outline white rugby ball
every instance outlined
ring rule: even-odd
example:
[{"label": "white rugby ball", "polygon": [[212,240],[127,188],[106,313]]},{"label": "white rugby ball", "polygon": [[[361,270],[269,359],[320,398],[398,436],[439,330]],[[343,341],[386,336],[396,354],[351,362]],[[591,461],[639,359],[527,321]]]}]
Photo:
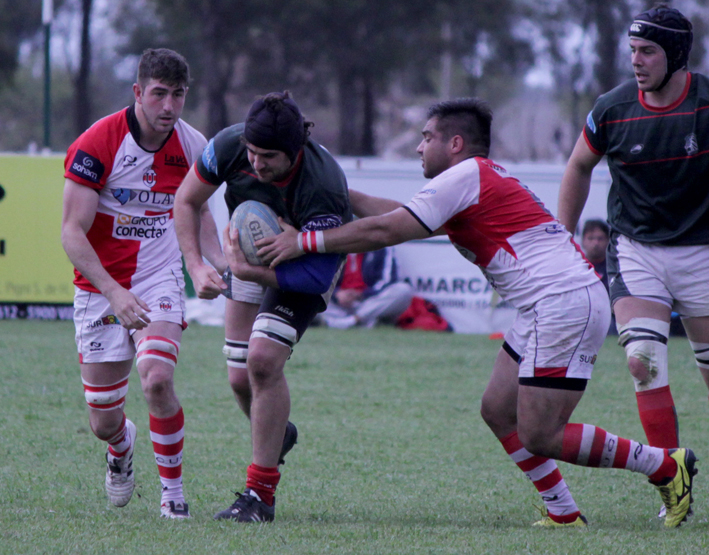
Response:
[{"label": "white rugby ball", "polygon": [[256,255],[257,249],[255,242],[261,239],[276,235],[282,232],[275,212],[267,205],[258,201],[248,200],[237,206],[232,215],[230,222],[230,231],[236,229],[239,234],[239,245],[247,261],[252,265],[264,266],[264,262]]}]

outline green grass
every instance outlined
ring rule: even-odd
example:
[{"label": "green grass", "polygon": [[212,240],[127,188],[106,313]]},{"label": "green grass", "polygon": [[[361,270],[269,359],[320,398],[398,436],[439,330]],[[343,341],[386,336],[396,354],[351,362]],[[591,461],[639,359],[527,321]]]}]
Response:
[{"label": "green grass", "polygon": [[[695,516],[678,530],[666,530],[655,516],[661,500],[644,476],[623,471],[579,468],[560,463],[561,470],[591,525],[588,530],[533,530],[539,499],[533,487],[512,462],[478,415],[479,401],[500,343],[483,337],[383,329],[342,331],[313,328],[307,333],[286,367],[292,395],[292,419],[299,427],[300,441],[287,459],[278,493],[277,521],[271,525],[244,525],[212,521],[212,515],[232,502],[232,492],[242,489],[250,456],[250,435],[246,419],[238,412],[225,377],[222,329],[193,326],[185,332],[175,381],[186,415],[184,479],[193,519],[181,523],[159,519],[159,483],[149,440],[147,411],[136,376],[132,377],[127,412],[138,426],[136,495],[128,506],[119,510],[108,503],[103,490],[104,449],[88,428],[71,323],[16,322],[0,321],[0,554],[315,554],[612,553],[703,553],[709,549],[704,461],[695,486]],[[622,349],[609,338],[596,365],[596,373],[572,421],[599,425],[618,435],[644,440]],[[707,394],[685,339],[670,340],[671,382],[680,417],[682,440],[707,461]]]}]

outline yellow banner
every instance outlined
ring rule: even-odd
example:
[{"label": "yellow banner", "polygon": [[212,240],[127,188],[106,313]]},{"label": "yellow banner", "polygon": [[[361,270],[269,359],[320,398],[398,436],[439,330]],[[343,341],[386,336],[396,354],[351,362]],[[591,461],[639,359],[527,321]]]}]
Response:
[{"label": "yellow banner", "polygon": [[57,156],[46,157],[15,155],[0,155],[0,303],[72,303],[74,291],[73,284],[73,266],[63,250],[60,239],[62,209],[63,177],[63,157]]}]

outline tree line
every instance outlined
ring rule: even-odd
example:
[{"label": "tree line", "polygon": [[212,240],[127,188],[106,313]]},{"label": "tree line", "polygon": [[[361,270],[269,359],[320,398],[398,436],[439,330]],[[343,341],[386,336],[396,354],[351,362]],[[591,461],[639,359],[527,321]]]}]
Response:
[{"label": "tree line", "polygon": [[[405,106],[459,96],[482,96],[495,106],[523,92],[528,71],[544,61],[554,84],[550,90],[569,121],[578,129],[594,98],[629,76],[626,30],[632,15],[655,3],[641,0],[370,0],[114,0],[100,23],[118,39],[109,49],[104,47],[105,32],[95,29],[98,0],[54,0],[56,13],[74,17],[78,24],[78,39],[67,36],[67,44],[75,44],[78,54],[53,67],[53,150],[62,150],[96,119],[130,103],[132,78],[115,71],[124,60],[135,60],[146,47],[169,47],[188,58],[193,75],[186,116],[208,136],[241,119],[256,95],[289,88],[306,115],[317,115],[315,136],[338,154],[366,156],[381,153],[383,141],[406,129]],[[41,142],[41,109],[41,0],[22,2],[0,0],[0,150],[25,150],[29,141]],[[682,11],[692,6],[695,36],[702,37],[705,25],[701,16],[707,0],[673,3]],[[698,63],[704,59],[703,41],[696,39],[691,61]]]}]

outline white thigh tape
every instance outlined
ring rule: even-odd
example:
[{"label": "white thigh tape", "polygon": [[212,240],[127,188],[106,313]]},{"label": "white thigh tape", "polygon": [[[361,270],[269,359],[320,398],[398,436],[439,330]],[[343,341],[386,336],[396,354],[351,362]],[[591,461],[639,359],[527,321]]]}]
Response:
[{"label": "white thigh tape", "polygon": [[227,366],[233,368],[246,368],[246,366],[248,355],[248,342],[227,341],[222,351],[227,358]]},{"label": "white thigh tape", "polygon": [[98,385],[92,384],[82,379],[86,401],[90,408],[97,410],[107,411],[122,407],[125,403],[125,399],[128,389],[128,377],[114,384],[108,385]]},{"label": "white thigh tape", "polygon": [[168,364],[174,368],[176,365],[179,348],[179,343],[164,337],[156,336],[146,336],[139,341],[137,345],[137,364],[152,359],[159,360]]},{"label": "white thigh tape", "polygon": [[696,361],[699,368],[705,369],[709,369],[709,343],[698,343],[690,341],[690,344],[695,354]]},{"label": "white thigh tape", "polygon": [[292,349],[297,341],[297,330],[283,320],[271,314],[263,313],[256,318],[253,326],[251,337],[256,337],[267,338],[280,343]]},{"label": "white thigh tape", "polygon": [[667,344],[670,324],[661,320],[650,318],[633,318],[625,325],[619,328],[619,344],[625,348],[627,358],[633,357],[639,360],[647,369],[650,376],[649,380],[640,381],[634,378],[636,391],[642,391],[660,388],[669,385]]}]

